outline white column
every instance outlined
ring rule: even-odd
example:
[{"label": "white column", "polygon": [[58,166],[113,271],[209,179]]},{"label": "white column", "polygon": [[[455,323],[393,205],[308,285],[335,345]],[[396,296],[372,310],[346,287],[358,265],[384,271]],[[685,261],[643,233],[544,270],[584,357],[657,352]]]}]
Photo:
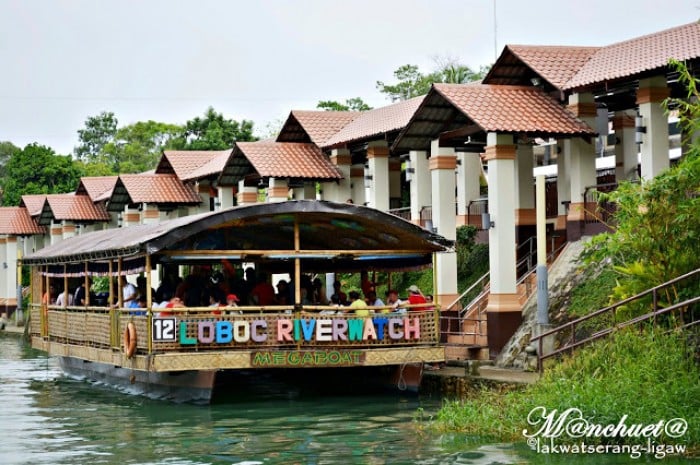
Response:
[{"label": "white column", "polygon": [[50,241],[50,245],[52,245],[62,241],[63,239],[63,225],[59,222],[57,223],[52,221],[49,226]]},{"label": "white column", "polygon": [[567,206],[571,201],[571,197],[569,173],[570,169],[568,159],[565,155],[564,150],[564,141],[557,141],[556,147],[552,149],[557,151],[557,208],[558,214],[555,227],[556,230],[566,230]]},{"label": "white column", "polygon": [[289,195],[289,191],[288,182],[286,179],[276,178],[270,178],[268,187],[267,192],[267,199],[268,203],[284,202],[288,200]]},{"label": "white column", "polygon": [[410,193],[411,221],[416,224],[421,224],[421,209],[431,205],[432,185],[432,177],[429,166],[428,153],[425,151],[409,151],[409,171],[408,176],[410,180]]},{"label": "white column", "polygon": [[[456,186],[455,170],[457,165],[454,148],[440,147],[438,139],[431,142],[431,153],[429,165],[431,175],[432,221],[437,233],[448,239],[456,240],[455,190]],[[456,252],[437,253],[436,268],[434,272],[436,276],[437,288],[435,298],[439,304],[445,306],[450,304],[458,296],[457,283],[457,265]]]},{"label": "white column", "polygon": [[140,211],[135,208],[130,208],[126,204],[124,210],[122,214],[122,227],[127,227],[140,224],[141,218]]},{"label": "white column", "polygon": [[332,149],[330,157],[330,161],[338,170],[341,174],[343,178],[337,181],[325,182],[321,184],[321,199],[342,203],[352,198],[351,179],[351,157],[350,152],[346,149]]},{"label": "white column", "polygon": [[17,253],[18,251],[17,236],[7,236],[6,241],[6,255],[4,260],[7,264],[7,269],[3,269],[6,273],[6,286],[5,293],[7,305],[16,306],[17,302]]},{"label": "white column", "polygon": [[653,178],[669,167],[669,143],[668,120],[661,103],[665,98],[669,96],[670,90],[667,85],[664,75],[640,80],[637,95],[637,103],[639,107],[639,113],[647,132],[642,135],[641,154],[641,175],[642,179],[648,180]]},{"label": "white column", "polygon": [[8,273],[12,273],[13,271],[9,266],[7,259],[7,238],[10,236],[4,236],[0,237],[0,304],[3,304],[0,308],[0,314],[4,313],[6,309],[5,308],[6,300],[10,295],[7,290],[8,280]]},{"label": "white column", "polygon": [[[585,200],[584,196],[586,188],[597,184],[597,174],[595,164],[595,144],[593,139],[589,142],[581,138],[575,138],[564,141],[564,154],[568,159],[570,187],[570,205],[567,220],[567,236],[569,240],[580,240],[582,223],[585,217]],[[569,97],[569,110],[591,127],[595,127],[595,121],[597,114],[596,106],[592,93],[574,94]]]},{"label": "white column", "polygon": [[160,214],[158,206],[155,204],[150,204],[144,203],[142,207],[141,214],[141,224],[149,224],[158,223],[160,220]]},{"label": "white column", "polygon": [[350,172],[351,178],[351,198],[353,202],[358,205],[365,205],[367,201],[365,193],[364,164],[356,164],[351,166]]},{"label": "white column", "polygon": [[487,312],[487,328],[489,349],[492,356],[497,355],[519,326],[522,320],[519,301],[516,289],[516,251],[515,224],[516,188],[515,182],[516,164],[516,147],[513,143],[513,136],[508,134],[488,133],[485,155],[488,165],[489,184],[488,199],[490,218],[494,225],[489,230],[490,290]]},{"label": "white column", "polygon": [[230,186],[218,186],[217,193],[219,206],[219,210],[227,209],[234,205],[234,197],[233,188]]},{"label": "white column", "polygon": [[389,159],[388,167],[389,171],[389,208],[400,208],[400,205],[396,205],[392,207],[391,200],[396,201],[394,202],[399,204],[402,196],[401,173],[401,160],[395,157]]},{"label": "white column", "polygon": [[369,182],[369,189],[367,201],[368,206],[383,211],[389,210],[389,203],[390,193],[389,188],[390,184],[389,173],[389,150],[386,141],[374,141],[369,143],[367,150],[367,157],[371,179],[365,180]]},{"label": "white column", "polygon": [[533,146],[528,143],[518,143],[516,150],[516,174],[515,178],[516,190],[516,225],[521,226],[526,225],[533,226],[536,224],[535,211],[535,197],[533,175]]},{"label": "white column", "polygon": [[293,190],[293,198],[296,200],[316,200],[316,182],[306,182],[300,187],[295,187]]},{"label": "white column", "polygon": [[240,180],[238,185],[237,202],[238,205],[246,205],[258,203],[258,190],[256,186],[247,186],[244,184],[244,180]]},{"label": "white column", "polygon": [[635,141],[635,118],[636,114],[632,109],[626,111],[616,112],[612,122],[614,133],[617,140],[615,147],[616,173],[616,180],[619,182],[625,180],[633,180],[638,178],[637,174],[638,158],[638,147]]},{"label": "white column", "polygon": [[482,169],[480,157],[478,153],[458,152],[457,157],[458,162],[457,169],[457,208],[458,222],[462,225],[467,224],[468,209],[470,202],[480,198],[480,178]]},{"label": "white column", "polygon": [[72,237],[76,235],[76,226],[72,221],[68,221],[64,220],[63,222],[62,220],[62,238],[65,239]]}]

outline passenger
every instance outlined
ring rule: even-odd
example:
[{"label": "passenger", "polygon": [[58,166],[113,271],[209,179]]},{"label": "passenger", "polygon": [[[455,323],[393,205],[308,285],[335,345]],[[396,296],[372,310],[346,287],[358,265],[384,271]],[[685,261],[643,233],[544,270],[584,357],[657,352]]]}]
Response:
[{"label": "passenger", "polygon": [[120,278],[122,289],[122,306],[126,308],[129,302],[134,301],[138,298],[138,294],[137,289],[132,283],[128,282],[126,276],[122,275]]},{"label": "passenger", "polygon": [[[239,306],[237,304],[240,300],[236,294],[228,294],[226,297],[226,306],[230,308],[238,307]],[[240,311],[230,311],[227,313],[232,314],[242,314],[243,312],[239,310]]]},{"label": "passenger", "polygon": [[[409,304],[412,305],[426,304],[427,302],[426,298],[422,293],[420,289],[415,285],[411,285],[408,289],[409,294],[408,301]],[[411,308],[410,311],[423,311],[431,309],[427,307],[418,307],[416,308]]]},{"label": "passenger", "polygon": [[65,289],[57,298],[56,303],[56,305],[60,307],[67,306],[72,306],[73,304],[73,295],[67,290],[69,289]]},{"label": "passenger", "polygon": [[370,292],[375,291],[375,283],[369,279],[369,273],[366,271],[361,271],[360,275],[361,283],[361,289],[364,296],[368,296]]},{"label": "passenger", "polygon": [[211,310],[211,313],[215,315],[221,315],[221,311],[217,309],[225,305],[221,305],[221,299],[220,294],[217,289],[212,289],[209,294],[208,301],[208,307],[217,310]]},{"label": "passenger", "polygon": [[386,304],[392,307],[393,311],[400,313],[404,313],[407,311],[400,307],[404,302],[400,300],[398,295],[398,291],[394,290],[395,289],[391,289],[386,292],[386,297],[387,301]]},{"label": "passenger", "polygon": [[[76,289],[73,301],[76,306],[87,306],[87,294],[84,280],[81,280],[80,286]],[[92,281],[88,277],[88,291],[89,293],[90,286]],[[90,301],[94,301],[93,295],[90,295]]]},{"label": "passenger", "polygon": [[[165,309],[182,308],[186,307],[185,306],[181,299],[179,297],[175,296],[165,305]],[[159,316],[172,316],[174,312],[170,312],[166,310],[167,311],[161,312],[160,312]]]},{"label": "passenger", "polygon": [[340,305],[344,306],[347,305],[347,296],[341,289],[341,284],[338,280],[333,283],[334,293],[331,297],[332,301],[334,296],[335,296]]},{"label": "passenger", "polygon": [[267,275],[261,273],[259,281],[252,290],[250,296],[250,301],[252,305],[267,306],[275,304],[275,291],[271,284],[267,280]]},{"label": "passenger", "polygon": [[313,281],[313,294],[312,299],[315,304],[322,305],[326,305],[328,302],[326,295],[325,287],[322,282],[320,278],[316,277]]},{"label": "passenger", "polygon": [[47,305],[51,305],[55,304],[55,288],[52,283],[44,294],[42,298],[42,304]]},{"label": "passenger", "polygon": [[[377,297],[377,296],[375,291],[370,291],[367,295],[366,303],[371,307],[381,307],[385,305],[383,301]],[[384,312],[382,311],[382,313],[386,313]]]},{"label": "passenger", "polygon": [[350,306],[349,304],[350,311],[354,311],[356,315],[361,316],[369,316],[370,312],[364,299],[361,299],[359,292],[355,291],[351,291],[349,294],[350,302]]},{"label": "passenger", "polygon": [[289,286],[288,282],[282,278],[277,284],[277,293],[275,299],[277,305],[291,305],[292,300],[290,299]]}]

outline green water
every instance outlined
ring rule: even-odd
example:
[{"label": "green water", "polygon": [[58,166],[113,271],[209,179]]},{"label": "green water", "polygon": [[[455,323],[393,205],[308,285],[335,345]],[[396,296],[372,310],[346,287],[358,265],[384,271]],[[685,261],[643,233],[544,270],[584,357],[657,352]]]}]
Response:
[{"label": "green water", "polygon": [[[63,377],[54,359],[21,345],[19,338],[0,334],[0,464],[277,464],[490,464],[535,463],[569,463],[573,457],[534,456],[521,444],[482,444],[465,435],[428,433],[423,422],[416,420],[416,412],[421,409],[423,418],[429,418],[439,407],[440,399],[397,395],[305,398],[293,392],[276,396],[258,394],[269,391],[262,386],[242,398],[208,406],[177,405],[119,393],[107,388]],[[644,463],[649,460],[598,456],[583,460],[577,458],[576,463]]]}]

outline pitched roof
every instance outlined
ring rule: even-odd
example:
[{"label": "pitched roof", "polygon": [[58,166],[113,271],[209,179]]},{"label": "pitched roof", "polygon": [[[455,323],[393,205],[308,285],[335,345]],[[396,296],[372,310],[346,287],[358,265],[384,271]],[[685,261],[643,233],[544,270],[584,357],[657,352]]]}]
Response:
[{"label": "pitched roof", "polygon": [[176,174],[180,180],[198,179],[192,175],[214,159],[223,157],[224,161],[231,154],[231,149],[216,151],[189,151],[185,150],[181,151],[169,150],[164,151],[155,171],[156,174]]},{"label": "pitched roof", "polygon": [[516,86],[441,84],[434,84],[434,90],[454,105],[483,130],[489,132],[521,132],[563,134],[592,134],[591,128],[577,118],[542,91],[534,87]]},{"label": "pitched roof", "polygon": [[564,89],[576,89],[590,85],[627,77],[660,68],[666,68],[669,58],[681,60],[686,60],[700,57],[700,22],[695,22],[661,31],[603,47],[592,56],[565,85]]},{"label": "pitched roof", "polygon": [[186,176],[180,179],[184,181],[201,179],[209,176],[216,175],[218,176],[224,168],[231,154],[231,149],[226,151],[222,151],[206,163],[191,172]]},{"label": "pitched roof", "polygon": [[25,207],[0,207],[0,234],[11,235],[24,235],[43,234],[46,232],[45,228],[39,226],[29,213]]},{"label": "pitched roof", "polygon": [[98,177],[81,177],[80,182],[75,194],[87,194],[93,202],[96,202],[108,199],[117,180],[118,176],[102,176]]},{"label": "pitched roof", "polygon": [[551,46],[523,45],[507,45],[483,81],[484,84],[529,85],[529,81],[535,74],[546,80],[554,87],[560,90],[601,47]]},{"label": "pitched roof", "polygon": [[405,127],[423,100],[425,96],[420,96],[383,107],[363,112],[356,118],[327,140],[321,147],[327,148],[374,137],[393,131],[399,130]]},{"label": "pitched roof", "polygon": [[234,150],[219,179],[220,185],[231,185],[246,176],[254,173],[261,177],[275,177],[291,179],[308,179],[319,180],[342,179],[342,175],[315,144],[309,143],[279,142],[236,142]]},{"label": "pitched roof", "polygon": [[462,146],[474,135],[485,132],[516,133],[524,133],[536,136],[557,136],[562,137],[593,134],[593,130],[539,88],[527,86],[488,85],[476,83],[472,84],[434,84],[424,101],[404,130],[399,134],[391,149],[411,149],[424,150],[430,146],[430,141],[441,135],[453,138],[460,138]]},{"label": "pitched roof", "polygon": [[47,195],[39,220],[39,224],[44,225],[50,224],[52,220],[67,220],[79,222],[109,221],[110,217],[103,204],[95,204],[88,195],[77,195],[71,193],[67,194],[51,194]]},{"label": "pitched roof", "polygon": [[285,122],[276,140],[278,142],[311,142],[319,146],[323,146],[327,141],[330,138],[344,127],[363,113],[352,111],[305,111],[293,110]]},{"label": "pitched roof", "polygon": [[35,216],[41,213],[46,198],[46,194],[29,194],[21,196],[20,206],[26,208],[31,216]]},{"label": "pitched roof", "polygon": [[109,202],[109,211],[121,211],[125,204],[152,203],[161,205],[166,204],[184,205],[199,204],[201,200],[200,196],[189,186],[184,184],[175,174],[124,174],[119,176]]}]

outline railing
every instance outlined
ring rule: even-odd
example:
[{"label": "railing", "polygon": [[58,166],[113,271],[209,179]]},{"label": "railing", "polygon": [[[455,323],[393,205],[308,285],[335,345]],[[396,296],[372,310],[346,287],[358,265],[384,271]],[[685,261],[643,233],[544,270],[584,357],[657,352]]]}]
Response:
[{"label": "railing", "polygon": [[608,193],[616,190],[618,186],[618,182],[612,182],[586,187],[584,191],[584,224],[598,223],[609,224],[616,210],[616,204],[612,202],[599,200],[599,194],[604,193]]},{"label": "railing", "polygon": [[[679,282],[700,280],[700,268],[667,282],[587,315],[568,322],[558,327],[545,332],[531,339],[531,343],[537,343],[538,369],[542,372],[544,360],[573,350],[610,334],[618,329],[650,320],[656,325],[659,317],[668,313],[679,311],[690,319],[682,327],[687,327],[700,323],[700,308],[691,308],[691,312],[685,311],[700,301],[700,297],[695,297],[661,308],[659,294],[673,289]],[[633,303],[646,304],[645,300],[651,300],[651,311],[618,323],[618,311]],[[569,334],[569,341],[558,348],[547,354],[543,353],[543,339],[560,337],[565,332]],[[606,325],[603,329],[598,330],[590,328],[594,319],[603,319],[602,323]]]},{"label": "railing", "polygon": [[[274,347],[279,349],[326,348],[379,348],[434,345],[440,343],[439,310],[434,304],[407,305],[396,308],[389,306],[367,308],[369,315],[359,316],[350,307],[324,306],[305,306],[298,308],[291,306],[241,307],[154,308],[150,313],[143,308],[69,307],[45,306],[31,304],[31,335],[59,343],[103,349],[122,350],[122,337],[129,323],[133,324],[137,333],[136,354],[141,355],[157,353],[184,353],[207,350],[267,349]],[[170,320],[168,328],[173,338],[152,337],[151,332],[157,320]],[[372,328],[366,328],[368,319],[372,324]],[[221,333],[231,337],[220,338]],[[161,332],[167,328],[159,327]]]},{"label": "railing", "polygon": [[399,208],[391,209],[387,212],[389,213],[409,221],[411,220],[411,207],[402,207],[404,208]]},{"label": "railing", "polygon": [[432,223],[432,206],[423,206],[420,211],[420,216],[421,224],[426,224],[426,221],[431,221]]}]

